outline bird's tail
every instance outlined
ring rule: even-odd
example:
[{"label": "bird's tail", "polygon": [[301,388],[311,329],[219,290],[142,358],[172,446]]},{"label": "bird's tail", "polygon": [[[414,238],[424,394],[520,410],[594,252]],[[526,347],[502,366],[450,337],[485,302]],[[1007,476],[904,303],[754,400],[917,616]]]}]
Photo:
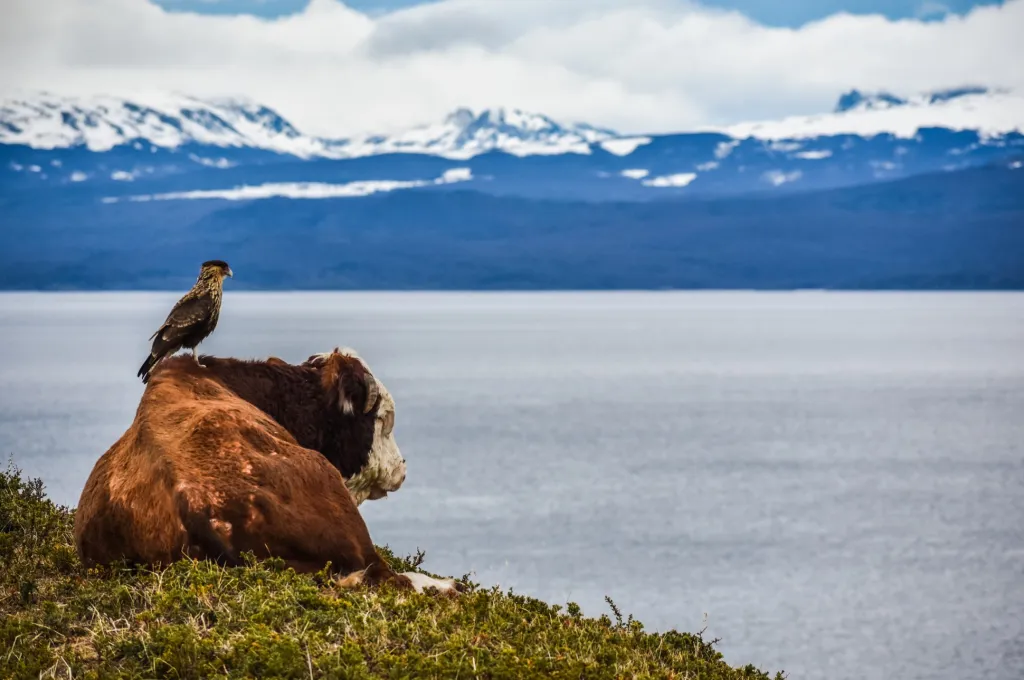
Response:
[{"label": "bird's tail", "polygon": [[140,368],[137,374],[138,377],[141,377],[143,384],[148,383],[150,371],[157,361],[156,357],[152,354],[150,354]]}]

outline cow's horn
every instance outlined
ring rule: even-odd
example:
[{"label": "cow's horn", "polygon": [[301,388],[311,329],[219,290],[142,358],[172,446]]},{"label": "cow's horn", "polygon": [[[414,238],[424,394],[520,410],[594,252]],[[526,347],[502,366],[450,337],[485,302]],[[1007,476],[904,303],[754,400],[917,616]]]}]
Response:
[{"label": "cow's horn", "polygon": [[366,403],[364,407],[364,413],[369,413],[376,404],[379,396],[379,390],[376,379],[371,373],[367,372],[363,374],[367,390],[367,396]]}]

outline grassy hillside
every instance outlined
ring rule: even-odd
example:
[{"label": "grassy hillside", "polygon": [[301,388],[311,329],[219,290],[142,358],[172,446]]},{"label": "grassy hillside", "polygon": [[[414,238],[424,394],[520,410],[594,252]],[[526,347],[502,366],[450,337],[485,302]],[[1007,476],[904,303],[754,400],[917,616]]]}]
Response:
[{"label": "grassy hillside", "polygon": [[[79,562],[72,542],[72,511],[49,502],[40,480],[25,480],[14,467],[0,473],[0,678],[203,678],[226,677],[297,678],[622,678],[633,677],[726,679],[770,677],[755,668],[732,669],[702,636],[673,632],[651,635],[630,617],[624,620],[610,601],[613,617],[584,618],[573,603],[565,609],[519,595],[482,588],[463,579],[471,590],[457,598],[405,594],[389,589],[340,591],[326,575],[299,575],[275,562],[252,563],[246,568],[222,569],[210,563],[183,561],[164,571],[85,570]],[[401,570],[417,569],[423,557],[402,559],[382,551]]]}]

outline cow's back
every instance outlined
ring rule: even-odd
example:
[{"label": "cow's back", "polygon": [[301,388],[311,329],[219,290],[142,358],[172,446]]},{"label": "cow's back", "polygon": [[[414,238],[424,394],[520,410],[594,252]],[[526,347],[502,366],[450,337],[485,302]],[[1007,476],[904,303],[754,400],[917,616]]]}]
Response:
[{"label": "cow's back", "polygon": [[190,367],[180,371],[169,369],[155,372],[144,393],[130,429],[98,460],[83,490],[75,520],[75,537],[79,553],[85,565],[106,564],[123,559],[139,564],[164,565],[186,556],[230,560],[245,551],[282,557],[301,570],[319,570],[327,560],[343,571],[359,570],[378,559],[368,532],[339,471],[317,452],[302,447],[276,421],[217,382]]}]

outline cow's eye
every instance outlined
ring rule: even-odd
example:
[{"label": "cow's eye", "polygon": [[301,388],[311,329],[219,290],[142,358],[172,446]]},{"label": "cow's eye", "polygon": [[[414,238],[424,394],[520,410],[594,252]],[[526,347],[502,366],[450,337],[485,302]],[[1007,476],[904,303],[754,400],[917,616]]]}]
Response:
[{"label": "cow's eye", "polygon": [[393,430],[395,421],[395,415],[393,411],[388,411],[384,417],[382,432],[383,436],[389,436]]}]

